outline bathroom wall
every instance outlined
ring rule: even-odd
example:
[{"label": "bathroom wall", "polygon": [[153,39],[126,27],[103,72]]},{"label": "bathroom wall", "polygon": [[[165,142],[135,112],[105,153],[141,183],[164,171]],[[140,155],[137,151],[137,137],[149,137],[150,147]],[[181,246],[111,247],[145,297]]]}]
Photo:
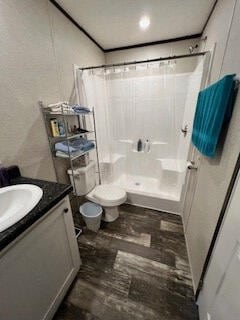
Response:
[{"label": "bathroom wall", "polygon": [[0,77],[0,117],[1,121],[0,132],[0,160],[6,165],[18,164],[23,175],[50,180],[55,180],[55,174],[44,126],[37,102],[42,99],[45,103],[55,102],[63,99],[74,101],[74,94],[73,63],[82,66],[100,64],[105,62],[104,54],[47,0],[14,0],[8,1],[0,0],[0,46],[1,50],[0,61],[1,68]]},{"label": "bathroom wall", "polygon": [[[163,44],[149,46],[124,50],[115,51],[106,53],[106,63],[109,64],[116,63],[133,61],[151,59],[173,55],[184,54],[189,54],[189,49],[188,51],[189,46],[193,46],[198,43],[200,39],[196,38],[197,39],[192,39]],[[192,59],[186,59],[183,65],[183,72],[190,72],[194,69],[196,60]]]},{"label": "bathroom wall", "polygon": [[[190,264],[192,269],[195,290],[199,281],[203,266],[212,237],[226,193],[240,148],[240,137],[239,133],[240,113],[240,94],[238,96],[223,147],[215,158],[211,159],[203,157],[198,168],[198,177],[189,218],[187,226],[185,226],[186,236],[189,253]],[[240,43],[239,35],[237,39],[231,39],[233,33],[237,35],[239,28],[239,23],[232,26],[232,18],[235,6],[235,0],[219,0],[217,5],[204,33],[208,36],[206,44],[206,49],[211,49],[216,42],[216,48],[210,78],[211,83],[226,74],[234,72],[240,73],[240,61],[238,53],[239,49],[235,47]],[[239,19],[236,14],[235,19]]]},{"label": "bathroom wall", "polygon": [[[237,230],[239,223],[239,206],[238,185],[236,181],[235,189],[233,189],[231,200],[233,202],[234,197],[237,199],[235,209],[232,209],[232,203],[227,209],[223,225],[219,234],[214,250],[214,256],[212,256],[204,281],[205,284],[200,294],[198,302],[201,320],[205,320],[207,312],[211,315],[216,314],[216,309],[221,310],[217,304],[220,300],[222,295],[225,304],[228,308],[224,309],[228,312],[227,319],[237,319],[239,315],[233,314],[238,304],[236,290],[240,289],[237,281],[237,275],[233,270],[229,268],[233,254],[232,246],[236,244],[235,248],[237,248],[238,239],[237,236]],[[208,203],[204,204],[204,209],[210,210],[211,215],[209,221],[211,227],[216,219],[216,214],[218,216],[226,191],[240,148],[239,126],[240,120],[240,93],[239,91],[233,115],[221,160],[218,165],[211,170],[211,174],[206,183],[211,183],[211,189],[206,185],[206,192],[211,193]],[[240,74],[240,58],[239,54],[240,48],[239,18],[240,14],[240,0],[237,0],[233,17],[221,70],[221,76],[227,73],[233,73]],[[201,178],[206,179],[207,174],[210,174],[211,163],[203,162]],[[205,192],[200,186],[197,192],[201,195]],[[237,283],[229,286],[229,278],[230,278]],[[226,284],[231,288],[226,297]],[[239,259],[237,259],[237,273],[239,268]],[[204,224],[208,222],[204,215]],[[225,275],[221,274],[224,269]],[[220,315],[224,318],[223,314]]]}]

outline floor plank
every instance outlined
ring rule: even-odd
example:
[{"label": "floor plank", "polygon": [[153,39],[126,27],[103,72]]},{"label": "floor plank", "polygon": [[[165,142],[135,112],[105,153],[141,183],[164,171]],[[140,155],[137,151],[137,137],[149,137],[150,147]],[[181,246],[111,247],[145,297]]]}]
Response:
[{"label": "floor plank", "polygon": [[[112,239],[111,244],[110,242],[110,247],[114,249],[123,251],[129,253],[136,254],[136,255],[156,261],[164,263],[170,266],[175,267],[176,265],[176,258],[174,254],[170,252],[163,250],[159,250],[152,248],[145,247],[138,244],[132,243],[130,243],[126,241],[118,239]],[[180,265],[181,261],[179,261]]]},{"label": "floor plank", "polygon": [[114,269],[134,276],[136,270],[142,272],[144,278],[144,274],[146,273],[156,278],[156,281],[158,281],[158,278],[172,278],[180,284],[185,284],[191,286],[192,284],[191,277],[189,273],[183,270],[173,268],[165,264],[145,258],[129,253],[118,251],[114,265]]},{"label": "floor plank", "polygon": [[64,302],[66,303],[63,303],[57,312],[55,316],[58,320],[100,320],[99,318],[80,308],[75,306],[70,303]]}]

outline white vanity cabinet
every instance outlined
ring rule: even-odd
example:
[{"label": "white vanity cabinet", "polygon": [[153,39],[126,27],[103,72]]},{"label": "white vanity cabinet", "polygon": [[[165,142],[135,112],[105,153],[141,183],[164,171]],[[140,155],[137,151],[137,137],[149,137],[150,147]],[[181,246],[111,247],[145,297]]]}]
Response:
[{"label": "white vanity cabinet", "polygon": [[43,320],[52,319],[53,316],[77,273],[80,266],[80,259],[78,247],[75,235],[71,209],[68,197],[66,197],[53,208],[0,253],[0,320]]}]

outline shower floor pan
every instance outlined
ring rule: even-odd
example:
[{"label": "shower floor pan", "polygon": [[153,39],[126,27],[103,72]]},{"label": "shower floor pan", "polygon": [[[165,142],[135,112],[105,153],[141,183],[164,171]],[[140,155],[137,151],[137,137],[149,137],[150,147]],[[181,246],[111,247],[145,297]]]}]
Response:
[{"label": "shower floor pan", "polygon": [[158,179],[150,178],[142,176],[126,175],[120,175],[122,176],[111,184],[121,187],[127,191],[128,197],[127,202],[135,205],[153,209],[161,211],[165,211],[173,213],[180,214],[182,210],[181,209],[181,194],[182,190],[176,186],[172,185],[166,185],[160,188]]}]

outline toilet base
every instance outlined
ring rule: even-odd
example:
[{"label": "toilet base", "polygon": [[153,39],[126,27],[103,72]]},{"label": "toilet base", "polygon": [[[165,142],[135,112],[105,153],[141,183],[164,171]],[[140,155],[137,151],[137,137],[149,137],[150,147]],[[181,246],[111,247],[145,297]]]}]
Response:
[{"label": "toilet base", "polygon": [[102,220],[106,222],[112,222],[116,220],[119,216],[119,211],[118,206],[113,206],[115,207],[104,207],[104,213],[102,217]]}]

